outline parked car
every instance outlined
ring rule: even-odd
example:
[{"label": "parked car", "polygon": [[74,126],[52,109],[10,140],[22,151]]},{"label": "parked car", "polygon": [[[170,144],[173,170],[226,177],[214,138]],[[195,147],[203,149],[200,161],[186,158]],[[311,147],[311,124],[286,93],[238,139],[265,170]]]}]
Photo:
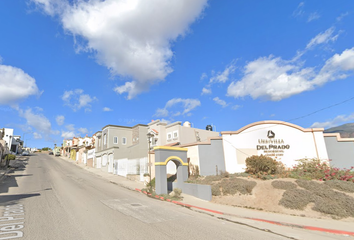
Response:
[{"label": "parked car", "polygon": [[53,152],[51,151],[49,151],[49,155],[53,155]]},{"label": "parked car", "polygon": [[23,151],[22,154],[22,156],[29,156],[29,152],[27,151]]},{"label": "parked car", "polygon": [[56,152],[55,155],[56,156],[60,156],[60,152]]}]

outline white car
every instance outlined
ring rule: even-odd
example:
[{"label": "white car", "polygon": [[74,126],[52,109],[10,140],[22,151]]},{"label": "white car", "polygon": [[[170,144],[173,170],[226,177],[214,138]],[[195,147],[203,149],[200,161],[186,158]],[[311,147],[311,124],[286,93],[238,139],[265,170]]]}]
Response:
[{"label": "white car", "polygon": [[27,151],[23,151],[22,154],[22,156],[29,156],[29,152]]}]

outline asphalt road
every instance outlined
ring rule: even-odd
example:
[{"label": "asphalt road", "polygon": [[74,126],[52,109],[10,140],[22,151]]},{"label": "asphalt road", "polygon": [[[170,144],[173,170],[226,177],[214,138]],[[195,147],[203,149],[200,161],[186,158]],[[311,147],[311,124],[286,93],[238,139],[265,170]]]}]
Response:
[{"label": "asphalt road", "polygon": [[13,236],[18,236],[10,239],[30,239],[36,240],[47,239],[75,239],[95,240],[124,239],[201,239],[205,240],[212,239],[290,239],[286,237],[223,220],[204,214],[192,211],[180,206],[150,198],[140,193],[117,186],[98,176],[86,171],[81,168],[53,156],[45,154],[37,154],[27,157],[23,157],[23,161],[18,161],[20,167],[15,170],[0,183],[0,239],[9,239]]}]

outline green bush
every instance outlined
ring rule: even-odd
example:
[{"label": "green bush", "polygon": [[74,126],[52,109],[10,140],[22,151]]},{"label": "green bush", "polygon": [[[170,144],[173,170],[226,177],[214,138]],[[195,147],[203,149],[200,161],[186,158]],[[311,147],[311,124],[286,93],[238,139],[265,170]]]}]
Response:
[{"label": "green bush", "polygon": [[294,183],[286,181],[284,181],[276,180],[271,183],[274,188],[279,189],[285,190],[294,189],[298,186]]},{"label": "green bush", "polygon": [[273,159],[273,158],[262,155],[258,156],[257,155],[253,155],[253,156],[247,158],[246,161],[246,173],[255,174],[261,173],[268,174],[275,174],[279,171],[282,166],[282,164]]},{"label": "green bush", "polygon": [[6,154],[6,158],[9,160],[15,160],[16,158],[16,156],[12,154],[8,154],[7,156]]},{"label": "green bush", "polygon": [[290,174],[290,177],[300,179],[310,180],[314,179],[318,180],[320,179],[324,179],[325,175],[325,171],[329,170],[330,167],[327,164],[327,163],[315,158],[311,159],[305,159],[307,158],[303,159],[297,160],[298,164],[293,168]]},{"label": "green bush", "polygon": [[175,197],[179,198],[181,196],[182,190],[179,188],[175,188],[173,189],[174,195]]},{"label": "green bush", "polygon": [[148,182],[146,186],[147,187],[151,189],[151,188],[154,189],[155,189],[155,178],[154,178],[150,180],[152,181],[150,182]]}]

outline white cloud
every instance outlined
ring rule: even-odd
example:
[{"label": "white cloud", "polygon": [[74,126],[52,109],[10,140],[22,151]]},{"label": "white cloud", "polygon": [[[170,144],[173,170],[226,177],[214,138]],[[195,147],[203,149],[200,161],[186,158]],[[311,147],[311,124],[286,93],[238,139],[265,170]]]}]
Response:
[{"label": "white cloud", "polygon": [[[234,59],[233,61],[225,67],[224,71],[220,71],[216,73],[213,69],[211,72],[212,77],[209,79],[209,83],[204,87],[203,87],[201,95],[205,95],[213,93],[211,88],[213,84],[218,83],[224,83],[228,81],[230,76],[230,75],[234,73],[236,69],[236,62]],[[207,78],[207,74],[203,73],[201,79],[202,80],[206,78]]]},{"label": "white cloud", "polygon": [[36,132],[34,132],[33,135],[34,139],[42,139],[42,135]]},{"label": "white cloud", "polygon": [[240,108],[241,107],[243,107],[239,105],[235,105],[231,107],[233,109],[231,110],[236,110]]},{"label": "white cloud", "polygon": [[65,120],[65,117],[61,115],[60,115],[56,117],[56,121],[59,126],[63,125]]},{"label": "white cloud", "polygon": [[334,42],[335,41],[336,41],[339,35],[338,34],[334,36],[333,35],[335,29],[333,28],[335,27],[331,27],[324,32],[318,34],[318,35],[311,39],[309,43],[307,44],[306,49],[308,49],[320,44],[327,43],[330,41]]},{"label": "white cloud", "polygon": [[311,127],[316,128],[325,128],[325,129],[338,126],[345,123],[349,121],[353,121],[354,119],[354,113],[350,115],[340,115],[328,121],[324,122],[316,122],[311,125]]},{"label": "white cloud", "polygon": [[97,100],[97,98],[95,97],[91,97],[90,95],[82,93],[85,92],[81,89],[77,89],[75,90],[65,91],[62,97],[62,101],[63,100],[65,105],[69,106],[74,111],[76,111],[82,108],[85,108],[85,112],[92,110],[89,108],[92,106],[89,104]]},{"label": "white cloud", "polygon": [[346,13],[343,13],[339,16],[338,16],[336,20],[339,21],[340,21],[345,17],[349,15],[349,12],[344,12]]},{"label": "white cloud", "polygon": [[74,137],[75,137],[75,133],[71,131],[62,131],[61,137],[63,137],[65,139],[70,139]]},{"label": "white cloud", "polygon": [[333,81],[335,80],[347,78],[350,74],[353,74],[354,68],[354,48],[350,48],[352,49],[347,49],[340,54],[336,54],[327,60],[325,64],[320,71],[318,75],[314,78],[313,83],[314,84],[318,85],[322,85],[329,81]]},{"label": "white cloud", "polygon": [[[169,100],[166,104],[164,108],[157,109],[155,115],[153,116],[161,117],[174,116],[185,115],[190,116],[192,110],[201,105],[200,101],[197,99],[187,99],[176,98]],[[179,108],[175,105],[182,105],[182,110],[176,110]],[[170,109],[173,108],[173,110]]]},{"label": "white cloud", "polygon": [[218,97],[215,97],[214,99],[213,97],[213,101],[219,105],[220,105],[224,108],[228,106],[228,104],[223,100]]},{"label": "white cloud", "polygon": [[343,51],[341,54],[336,54],[332,57],[328,59],[320,71],[316,73],[314,68],[302,68],[302,66],[293,62],[286,61],[280,58],[269,57],[262,57],[251,62],[245,66],[243,78],[239,81],[235,81],[230,84],[228,88],[227,95],[237,98],[241,97],[250,96],[254,99],[261,98],[274,101],[278,101],[299,93],[312,90],[328,82],[348,77],[354,69],[354,48]]},{"label": "white cloud", "polygon": [[229,80],[229,75],[235,72],[236,68],[235,63],[235,61],[232,61],[229,65],[228,64],[223,72],[219,72],[212,77],[210,79],[210,83],[216,83],[214,82],[224,83]]},{"label": "white cloud", "polygon": [[298,17],[304,14],[304,9],[303,11],[304,6],[304,2],[300,2],[296,9],[294,11],[292,15],[295,17]]},{"label": "white cloud", "polygon": [[209,77],[208,76],[206,73],[202,73],[202,76],[201,74],[200,80],[203,80]]},{"label": "white cloud", "polygon": [[273,56],[260,58],[246,65],[243,78],[239,81],[232,82],[229,86],[227,92],[228,96],[232,96],[236,98],[249,95],[254,99],[262,97],[275,101],[279,101],[280,100],[302,92],[311,88],[311,84],[306,80],[313,75],[313,70],[308,68],[302,69],[285,61],[280,58],[275,58]]},{"label": "white cloud", "polygon": [[108,68],[112,74],[133,79],[114,89],[118,94],[128,93],[128,100],[144,91],[148,91],[149,86],[163,80],[167,75],[173,71],[170,66],[170,62],[173,56],[171,45],[179,36],[184,36],[188,31],[189,26],[198,18],[207,4],[207,0],[172,0],[168,1],[162,0],[137,0],[75,1],[71,5],[69,1],[49,0],[32,0],[48,14],[57,14],[65,31],[71,33],[75,39],[84,40],[77,47],[83,51],[94,52],[98,62]]},{"label": "white cloud", "polygon": [[55,135],[59,135],[60,133],[60,131],[58,130],[53,130],[52,129],[51,134]]},{"label": "white cloud", "polygon": [[88,132],[89,131],[85,128],[79,128],[78,131],[83,134],[87,134]]},{"label": "white cloud", "polygon": [[69,124],[65,126],[66,129],[70,131],[74,132],[75,130],[74,124]]},{"label": "white cloud", "polygon": [[71,138],[75,136],[79,136],[83,134],[87,134],[88,133],[88,129],[86,128],[80,128],[76,129],[74,124],[68,124],[66,125],[65,126],[66,130],[62,130],[62,132],[61,136],[66,139],[69,138]]},{"label": "white cloud", "polygon": [[314,12],[310,14],[307,21],[309,22],[319,19],[321,16],[316,12]]},{"label": "white cloud", "polygon": [[46,136],[47,139],[51,133],[52,135],[51,124],[50,122],[43,114],[39,113],[34,113],[30,107],[29,109],[25,110],[19,109],[19,113],[20,117],[22,117],[26,119],[28,125],[36,129],[39,133],[36,134],[42,134]]},{"label": "white cloud", "polygon": [[14,67],[5,65],[1,65],[1,60],[0,63],[0,103],[5,105],[10,104],[15,104],[19,101],[28,97],[32,95],[36,95],[38,96],[41,94],[36,84],[35,79],[30,76],[21,69]]},{"label": "white cloud", "polygon": [[213,91],[209,88],[205,88],[205,86],[202,90],[201,96],[202,95],[211,94],[212,92]]},{"label": "white cloud", "polygon": [[107,112],[112,111],[114,111],[108,107],[104,107],[103,110],[103,111]]}]

